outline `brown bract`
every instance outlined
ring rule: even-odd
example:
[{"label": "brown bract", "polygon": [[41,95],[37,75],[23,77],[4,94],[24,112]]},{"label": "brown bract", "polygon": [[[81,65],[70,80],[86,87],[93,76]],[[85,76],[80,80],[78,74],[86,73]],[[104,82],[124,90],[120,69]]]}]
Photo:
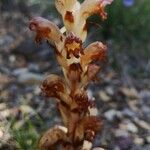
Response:
[{"label": "brown bract", "polygon": [[81,10],[82,14],[82,15],[84,18],[88,18],[90,16],[94,14],[98,14],[102,17],[103,21],[105,19],[107,19],[107,14],[104,10],[104,9],[106,5],[111,3],[111,0],[96,0],[90,1],[92,0],[86,0],[81,6],[82,9],[83,7],[83,10]]}]

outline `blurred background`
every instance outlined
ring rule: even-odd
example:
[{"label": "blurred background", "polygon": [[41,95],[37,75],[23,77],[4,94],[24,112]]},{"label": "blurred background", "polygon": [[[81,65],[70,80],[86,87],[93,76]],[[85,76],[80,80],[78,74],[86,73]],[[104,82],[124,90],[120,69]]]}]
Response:
[{"label": "blurred background", "polygon": [[[102,22],[100,18],[96,15],[88,19],[88,36],[85,45],[97,40],[102,41],[108,45],[108,61],[103,67],[103,71],[99,74],[100,82],[90,85],[88,92],[95,97],[100,116],[104,119],[104,126],[101,132],[97,137],[94,143],[95,146],[100,146],[108,150],[150,150],[150,63],[150,43],[149,39],[150,33],[150,0],[114,0],[113,4],[107,7],[108,17],[106,21]],[[45,76],[51,73],[62,74],[61,70],[56,61],[52,48],[45,42],[40,45],[36,45],[34,41],[34,34],[29,31],[28,26],[30,18],[37,16],[42,16],[56,23],[60,28],[63,27],[61,18],[54,6],[54,0],[0,0],[0,150],[36,150],[37,140],[44,131],[56,124],[62,123],[56,108],[56,101],[52,99],[48,99],[42,96],[39,87],[41,82]]]}]

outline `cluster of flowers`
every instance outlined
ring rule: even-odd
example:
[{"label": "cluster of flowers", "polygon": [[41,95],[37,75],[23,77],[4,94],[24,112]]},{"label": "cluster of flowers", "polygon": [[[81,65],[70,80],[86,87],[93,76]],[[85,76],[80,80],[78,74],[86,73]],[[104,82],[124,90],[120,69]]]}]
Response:
[{"label": "cluster of flowers", "polygon": [[[101,42],[95,42],[84,48],[83,44],[87,36],[87,26],[86,22],[87,18],[94,14],[98,14],[103,18],[101,19],[106,19],[107,15],[104,9],[106,5],[111,4],[112,0],[86,0],[81,4],[76,0],[55,0],[55,4],[57,9],[62,16],[65,27],[64,33],[53,23],[41,17],[36,17],[31,20],[29,25],[29,29],[36,32],[35,42],[40,43],[44,39],[51,43],[55,50],[56,57],[58,62],[62,68],[64,74],[64,78],[61,78],[60,76],[52,74],[46,77],[41,86],[41,89],[44,95],[48,97],[55,97],[58,101],[58,108],[62,117],[65,127],[57,126],[47,131],[41,138],[39,142],[39,147],[41,150],[56,149],[59,142],[61,146],[61,149],[68,150],[78,150],[85,149],[84,147],[86,141],[92,143],[96,133],[100,130],[101,126],[101,120],[97,116],[95,104],[91,100],[88,96],[86,90],[89,82],[97,79],[96,76],[100,69],[100,67],[94,63],[96,62],[106,60],[107,52],[107,47]],[[90,146],[86,149],[91,149],[91,144]]]}]

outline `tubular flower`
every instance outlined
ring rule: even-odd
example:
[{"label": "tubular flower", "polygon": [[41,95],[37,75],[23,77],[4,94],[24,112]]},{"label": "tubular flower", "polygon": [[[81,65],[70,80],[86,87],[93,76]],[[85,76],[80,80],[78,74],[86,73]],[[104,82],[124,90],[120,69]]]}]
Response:
[{"label": "tubular flower", "polygon": [[48,76],[43,82],[41,86],[41,89],[45,95],[45,96],[52,97],[59,97],[60,92],[61,93],[64,93],[65,89],[65,85],[63,79],[62,80],[59,76],[55,75],[52,75],[52,74]]},{"label": "tubular flower", "polygon": [[49,40],[47,41],[54,43],[60,50],[60,44],[61,46],[64,40],[64,36],[60,31],[58,27],[53,23],[48,20],[41,17],[36,17],[34,18],[30,21],[30,22],[29,26],[30,30],[36,32],[36,35],[35,40],[38,44],[39,43],[43,40],[41,39]]},{"label": "tubular flower", "polygon": [[64,80],[60,77],[56,75],[50,74],[52,75],[50,75],[47,77],[46,78],[43,82],[41,86],[41,89],[44,95],[44,96],[48,97],[52,97],[57,98],[67,104],[71,103],[71,101],[68,94],[67,90],[67,86],[65,84]]},{"label": "tubular flower", "polygon": [[85,41],[87,34],[86,22],[87,18],[94,14],[101,14],[99,15],[103,18],[101,19],[106,19],[107,14],[105,13],[104,9],[106,5],[111,4],[111,2],[114,0],[86,0],[81,4],[76,0],[57,0],[55,1],[56,7],[57,9],[62,16],[66,28],[70,33],[70,31],[75,33],[77,37],[79,37],[83,40],[81,41]]},{"label": "tubular flower", "polygon": [[[38,44],[43,40],[47,40],[54,48],[57,60],[62,69],[64,75],[64,79],[63,79],[57,75],[52,74],[46,77],[46,79],[42,82],[41,86],[41,90],[44,96],[57,98],[57,107],[60,113],[67,131],[65,132],[60,129],[56,128],[51,129],[46,132],[45,133],[40,140],[39,145],[40,150],[56,149],[58,143],[63,150],[81,150],[86,140],[87,141],[92,142],[94,138],[96,133],[101,129],[102,124],[101,120],[96,117],[98,115],[98,111],[94,102],[88,96],[86,89],[88,88],[88,84],[92,81],[97,81],[97,75],[101,68],[95,63],[102,62],[106,60],[107,54],[107,46],[100,42],[96,42],[92,43],[86,47],[83,46],[87,35],[87,27],[86,22],[87,18],[94,14],[100,14],[101,18],[106,20],[106,13],[104,9],[106,5],[111,4],[112,0],[86,0],[81,4],[76,0],[55,0],[55,4],[57,9],[62,16],[66,30],[66,33],[62,33],[62,31],[52,22],[41,17],[36,17],[31,20],[29,26],[30,30],[36,32],[35,40]],[[90,145],[89,150],[91,149],[92,145]]]},{"label": "tubular flower", "polygon": [[83,68],[87,67],[85,66],[93,62],[98,61],[102,61],[106,58],[107,54],[107,48],[103,43],[99,42],[95,42],[91,44],[84,49],[84,54],[86,55],[82,55],[81,58],[81,63]]}]

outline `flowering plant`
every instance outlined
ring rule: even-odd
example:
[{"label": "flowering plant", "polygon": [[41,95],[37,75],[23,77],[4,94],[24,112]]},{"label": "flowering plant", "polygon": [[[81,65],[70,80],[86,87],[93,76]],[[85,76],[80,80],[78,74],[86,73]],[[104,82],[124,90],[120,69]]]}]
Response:
[{"label": "flowering plant", "polygon": [[94,14],[98,14],[103,18],[101,19],[106,19],[107,15],[104,9],[106,5],[111,4],[112,0],[86,0],[81,4],[76,0],[55,0],[55,4],[57,9],[62,16],[65,27],[61,30],[53,23],[41,17],[36,17],[31,20],[29,25],[29,29],[36,32],[35,42],[40,43],[44,39],[51,43],[54,47],[57,60],[59,64],[62,68],[64,75],[64,79],[56,75],[52,74],[46,77],[41,86],[41,89],[44,95],[48,97],[53,97],[57,99],[58,104],[58,108],[62,117],[65,127],[60,126],[56,126],[44,133],[44,135],[40,138],[38,146],[40,150],[47,150],[56,149],[59,147],[64,150],[90,150],[92,147],[92,142],[96,134],[101,128],[102,121],[97,117],[96,107],[94,103],[87,94],[87,87],[90,81],[96,80],[96,76],[100,69],[100,67],[94,62],[104,61],[107,55],[107,47],[101,42],[95,42],[84,48],[83,43],[87,36],[87,26],[86,22],[87,18]]}]

